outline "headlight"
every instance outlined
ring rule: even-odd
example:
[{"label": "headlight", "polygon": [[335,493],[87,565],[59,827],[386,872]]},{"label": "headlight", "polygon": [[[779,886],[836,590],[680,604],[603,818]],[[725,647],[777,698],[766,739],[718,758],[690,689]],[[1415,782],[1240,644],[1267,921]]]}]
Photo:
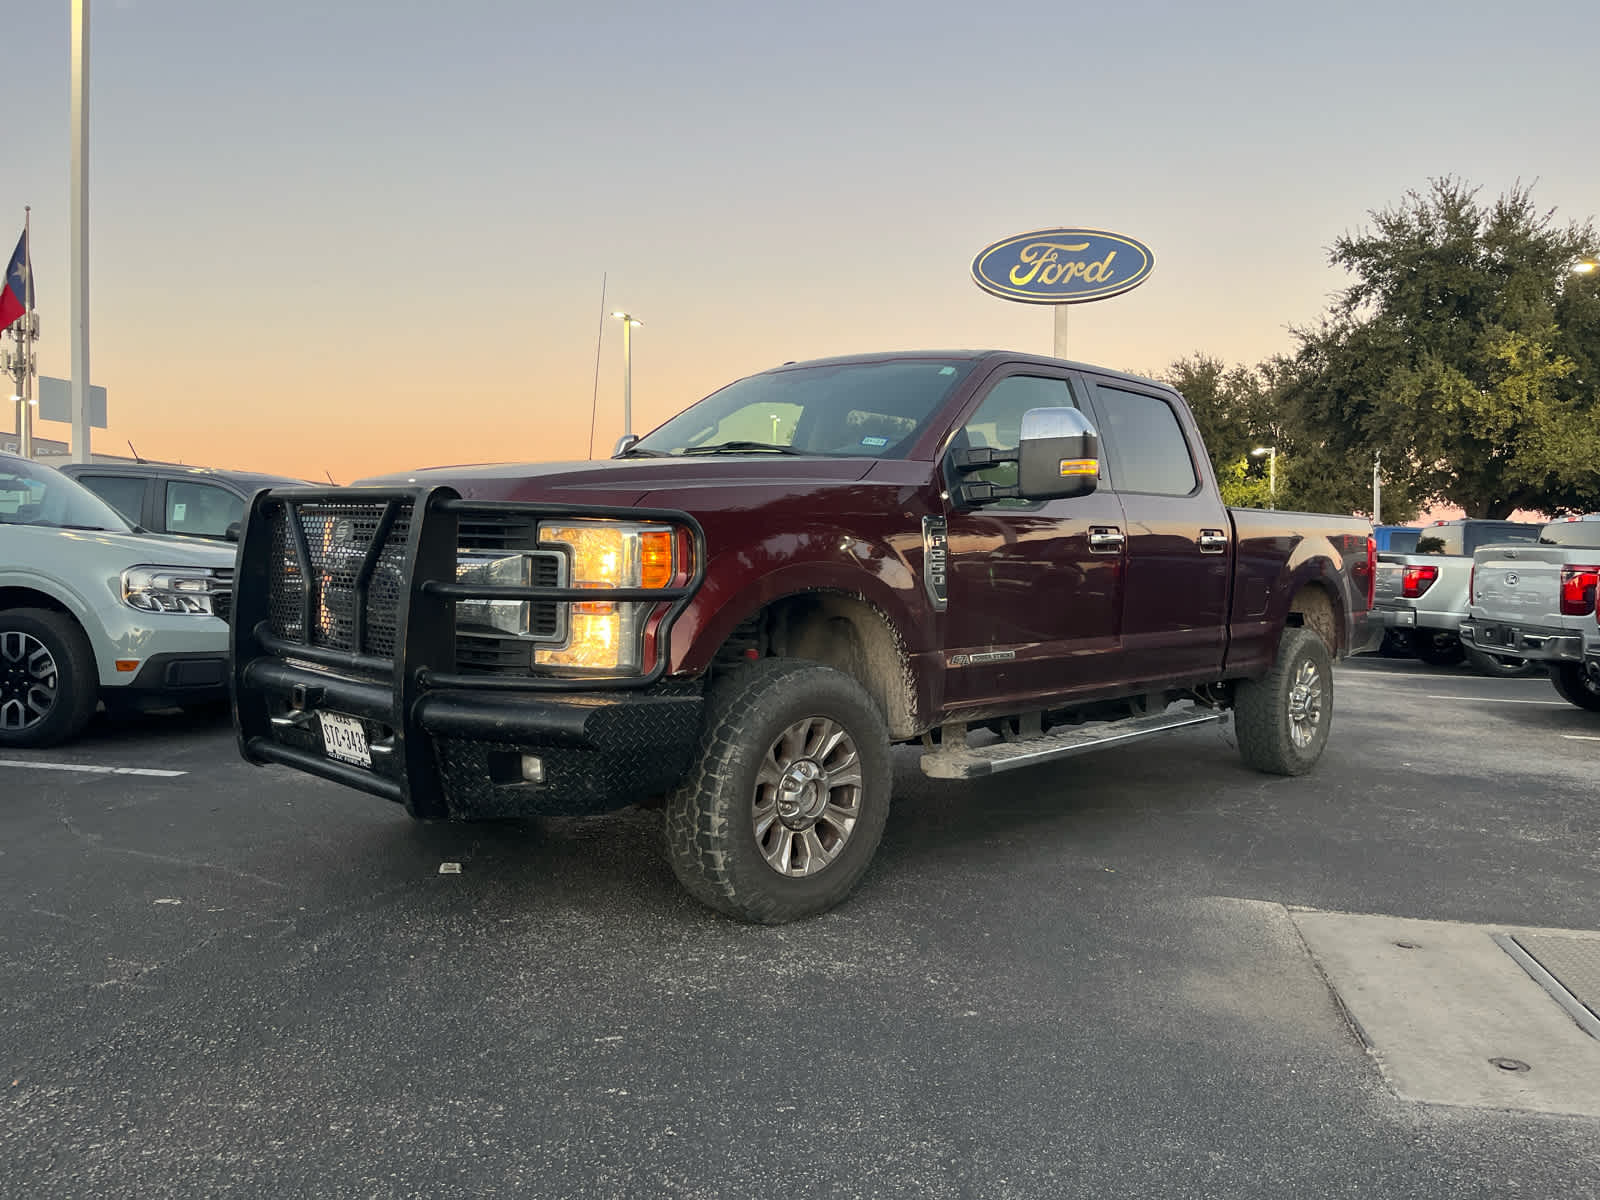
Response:
[{"label": "headlight", "polygon": [[[457,557],[457,582],[488,586],[506,586],[523,587],[532,585],[532,560],[526,555],[493,557],[462,552]],[[528,601],[460,600],[456,604],[457,626],[486,627],[512,636],[526,637],[532,632],[530,616],[532,607]]]},{"label": "headlight", "polygon": [[[570,559],[570,586],[578,588],[668,588],[679,570],[676,558],[677,533],[672,526],[639,523],[575,521],[540,525],[540,546],[565,549]],[[535,648],[534,659],[536,665],[598,671],[639,670],[641,665],[643,624],[653,606],[650,602],[572,602],[565,648]]]},{"label": "headlight", "polygon": [[205,568],[174,566],[138,566],[124,571],[121,578],[122,601],[129,606],[142,612],[214,615],[214,598],[230,591],[227,581]]}]

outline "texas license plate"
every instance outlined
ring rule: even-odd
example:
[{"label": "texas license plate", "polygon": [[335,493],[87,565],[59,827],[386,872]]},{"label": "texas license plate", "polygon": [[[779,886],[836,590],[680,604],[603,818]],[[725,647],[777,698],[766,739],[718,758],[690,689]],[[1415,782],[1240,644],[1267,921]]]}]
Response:
[{"label": "texas license plate", "polygon": [[342,714],[320,711],[318,715],[321,725],[326,755],[332,759],[363,767],[370,768],[372,764],[371,756],[364,728],[358,719]]}]

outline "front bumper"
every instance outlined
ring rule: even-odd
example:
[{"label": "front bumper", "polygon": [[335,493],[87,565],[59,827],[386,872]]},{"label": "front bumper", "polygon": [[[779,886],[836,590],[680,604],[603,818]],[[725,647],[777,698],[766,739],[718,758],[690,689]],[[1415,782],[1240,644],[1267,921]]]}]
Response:
[{"label": "front bumper", "polygon": [[146,659],[126,683],[114,688],[104,688],[101,695],[107,702],[132,709],[167,707],[180,704],[202,704],[228,699],[229,662],[226,653],[178,652],[156,654]]},{"label": "front bumper", "polygon": [[[664,679],[669,629],[703,578],[704,534],[689,515],[673,511],[462,500],[451,488],[307,489],[263,491],[253,499],[239,553],[232,631],[234,716],[241,754],[254,763],[280,763],[401,803],[414,817],[462,819],[606,811],[669,789],[682,778],[699,749],[703,704],[700,682]],[[455,601],[494,598],[564,603],[652,602],[658,615],[644,675],[564,679],[521,671],[464,670],[459,662]],[[539,520],[584,518],[671,521],[694,539],[687,567],[670,586],[653,589],[503,586],[457,582],[457,559],[464,525],[481,538],[485,522],[499,522],[492,535],[514,550],[536,537]],[[361,742],[370,750],[370,765],[362,765]],[[340,745],[325,745],[325,727]]]},{"label": "front bumper", "polygon": [[1489,622],[1469,619],[1459,624],[1458,633],[1463,643],[1489,653],[1538,661],[1565,662],[1581,662],[1584,658],[1584,642],[1581,634],[1559,629],[1518,626],[1500,622]]},{"label": "front bumper", "polygon": [[[604,812],[670,789],[683,777],[698,746],[704,701],[697,686],[669,684],[634,692],[481,694],[466,690],[431,691],[416,701],[408,728],[396,727],[391,686],[345,678],[268,658],[249,663],[239,680],[252,706],[266,706],[268,731],[241,734],[241,752],[250,761],[283,764],[405,804],[414,815],[467,819]],[[317,714],[325,711],[357,718],[363,726],[373,763],[370,769],[336,761],[327,755]],[[527,780],[524,757],[538,760],[539,782]],[[411,744],[410,768],[401,748]]]}]

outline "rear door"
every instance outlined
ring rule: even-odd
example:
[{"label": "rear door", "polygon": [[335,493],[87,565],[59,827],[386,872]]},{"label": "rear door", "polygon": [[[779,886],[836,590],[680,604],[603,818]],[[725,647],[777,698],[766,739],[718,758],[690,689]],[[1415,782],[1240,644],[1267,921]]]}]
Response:
[{"label": "rear door", "polygon": [[[1039,407],[1083,408],[1082,387],[1068,371],[1039,364],[1004,365],[980,388],[947,452],[947,520],[946,703],[952,709],[1022,710],[1035,700],[1091,692],[1115,682],[1120,668],[1119,648],[1124,556],[1121,505],[1110,491],[1041,503],[1009,499],[976,506],[961,503],[958,476],[948,470],[950,454],[966,448],[1017,448],[1023,413]],[[1013,462],[966,477],[1005,486],[1015,486],[1018,470]]]},{"label": "rear door", "polygon": [[148,527],[147,497],[153,480],[149,476],[120,474],[113,472],[84,471],[72,473],[72,477],[104,500],[127,520],[135,524]]},{"label": "rear door", "polygon": [[1129,683],[1170,679],[1201,680],[1221,674],[1226,640],[1227,609],[1234,554],[1231,521],[1206,468],[1203,447],[1179,401],[1169,393],[1129,381],[1088,376],[1110,472],[1110,481],[1122,508],[1127,539],[1122,626],[1121,673]]}]

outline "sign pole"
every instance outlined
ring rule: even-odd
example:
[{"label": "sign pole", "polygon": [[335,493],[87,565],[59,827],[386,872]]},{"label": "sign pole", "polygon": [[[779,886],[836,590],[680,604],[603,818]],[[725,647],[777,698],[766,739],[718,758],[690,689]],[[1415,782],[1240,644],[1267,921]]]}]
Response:
[{"label": "sign pole", "polygon": [[1068,355],[1068,317],[1069,305],[1063,304],[1058,304],[1054,306],[1054,356],[1058,359],[1066,359]]},{"label": "sign pole", "polygon": [[88,215],[89,51],[89,0],[71,0],[71,164],[70,252],[71,256],[71,459],[79,464],[91,461],[89,397],[90,392]]},{"label": "sign pole", "polygon": [[31,206],[25,206],[24,255],[24,269],[26,273],[24,303],[25,311],[20,323],[19,344],[22,356],[19,393],[20,397],[18,424],[19,451],[24,458],[33,459],[33,388],[32,381],[34,366],[33,333],[36,318],[34,312],[34,293],[31,262]]}]

